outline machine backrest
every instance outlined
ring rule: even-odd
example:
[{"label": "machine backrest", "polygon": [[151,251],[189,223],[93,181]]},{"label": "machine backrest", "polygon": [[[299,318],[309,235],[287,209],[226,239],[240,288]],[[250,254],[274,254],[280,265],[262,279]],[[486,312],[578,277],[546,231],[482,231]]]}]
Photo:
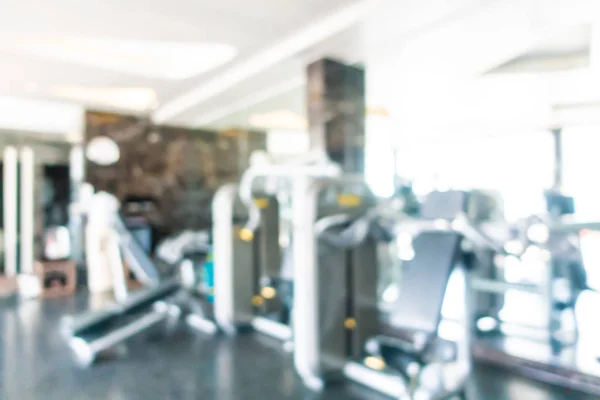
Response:
[{"label": "machine backrest", "polygon": [[413,240],[414,258],[404,263],[398,299],[391,320],[393,326],[403,330],[418,331],[432,334],[436,332],[441,318],[442,305],[448,281],[451,273],[456,262],[462,236],[458,233],[450,231],[428,231],[422,233]]},{"label": "machine backrest", "polygon": [[150,256],[134,235],[127,229],[125,222],[118,213],[113,219],[113,228],[118,235],[122,254],[129,267],[138,280],[146,285],[157,285],[160,280],[160,274]]},{"label": "machine backrest", "polygon": [[421,218],[431,220],[441,219],[453,221],[459,214],[467,211],[468,205],[468,193],[463,191],[445,191],[443,192],[431,192],[423,203],[421,209]]}]

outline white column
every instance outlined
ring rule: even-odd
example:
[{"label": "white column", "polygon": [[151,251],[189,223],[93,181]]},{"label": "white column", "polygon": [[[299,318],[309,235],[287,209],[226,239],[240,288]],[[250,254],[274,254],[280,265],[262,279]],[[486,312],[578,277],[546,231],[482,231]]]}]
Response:
[{"label": "white column", "polygon": [[294,340],[294,364],[305,385],[313,389],[320,389],[323,384],[321,374],[319,309],[318,276],[318,265],[315,232],[315,225],[318,191],[313,185],[315,181],[306,176],[298,176],[294,178],[292,209],[293,223],[292,245],[294,272],[293,336]]},{"label": "white column", "polygon": [[3,163],[3,203],[4,225],[4,256],[5,274],[8,276],[14,276],[18,273],[17,266],[17,249],[18,243],[17,224],[18,218],[17,211],[18,169],[18,153],[15,147],[9,146],[5,148]]},{"label": "white column", "polygon": [[[82,194],[85,172],[85,155],[82,145],[74,145],[71,150],[69,159],[71,187],[69,213],[69,225],[71,254],[71,258],[79,264],[84,264],[84,242],[83,238],[84,234],[83,217],[82,209],[84,201]],[[94,193],[92,189],[90,196]]]},{"label": "white column", "polygon": [[20,268],[20,272],[26,274],[34,274],[34,213],[34,186],[35,174],[34,155],[33,150],[29,147],[23,147],[20,152],[20,160],[21,164],[20,177]]}]

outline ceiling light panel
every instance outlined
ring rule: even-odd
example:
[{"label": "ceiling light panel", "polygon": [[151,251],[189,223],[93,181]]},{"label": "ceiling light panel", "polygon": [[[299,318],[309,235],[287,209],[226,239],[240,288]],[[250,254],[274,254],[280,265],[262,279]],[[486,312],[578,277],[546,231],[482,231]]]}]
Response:
[{"label": "ceiling light panel", "polygon": [[136,40],[106,39],[87,39],[67,37],[18,37],[1,42],[3,46],[15,49],[26,53],[45,58],[143,77],[168,80],[181,80],[196,76],[225,64],[235,58],[237,51],[234,47],[226,44],[166,41]]},{"label": "ceiling light panel", "polygon": [[70,135],[81,131],[81,125],[83,118],[83,108],[77,105],[53,101],[45,101],[19,98],[7,96],[0,96],[0,109],[4,111],[0,115],[0,128],[9,130],[35,132],[43,135],[47,134]]},{"label": "ceiling light panel", "polygon": [[124,109],[134,111],[147,111],[153,109],[157,103],[157,96],[154,90],[149,88],[122,88],[118,87],[108,88],[100,88],[73,86],[56,86],[51,89],[51,94],[54,96],[74,101],[80,103],[109,106],[112,108]]}]

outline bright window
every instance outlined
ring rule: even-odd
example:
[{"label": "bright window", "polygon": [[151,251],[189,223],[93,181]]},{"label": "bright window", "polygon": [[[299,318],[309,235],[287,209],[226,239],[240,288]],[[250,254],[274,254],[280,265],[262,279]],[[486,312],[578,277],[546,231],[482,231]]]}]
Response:
[{"label": "bright window", "polygon": [[563,129],[562,139],[563,145],[563,187],[566,193],[574,196],[577,216],[582,219],[596,219],[600,218],[600,191],[595,184],[593,176],[600,167],[600,160],[598,157],[598,146],[600,146],[600,126],[578,126]]},{"label": "bright window", "polygon": [[426,138],[407,140],[399,146],[397,166],[399,175],[413,181],[416,192],[425,193],[435,189],[478,189],[498,191],[504,199],[504,211],[508,219],[513,219],[544,211],[543,191],[552,187],[554,166],[554,143],[551,133],[544,131],[518,134],[508,134],[501,136]]}]

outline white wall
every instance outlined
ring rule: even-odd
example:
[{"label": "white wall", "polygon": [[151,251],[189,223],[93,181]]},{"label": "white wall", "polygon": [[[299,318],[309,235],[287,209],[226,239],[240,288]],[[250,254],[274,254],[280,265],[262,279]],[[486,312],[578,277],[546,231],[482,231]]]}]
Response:
[{"label": "white wall", "polygon": [[435,189],[481,189],[499,191],[504,196],[504,210],[507,218],[514,219],[544,211],[542,192],[552,187],[554,176],[554,144],[552,136],[549,131],[525,131],[521,132],[507,132],[503,135],[460,136],[456,135],[447,136],[442,134],[437,137],[407,137],[399,144],[397,168],[399,176],[406,178],[414,183],[415,191],[423,194]]}]

